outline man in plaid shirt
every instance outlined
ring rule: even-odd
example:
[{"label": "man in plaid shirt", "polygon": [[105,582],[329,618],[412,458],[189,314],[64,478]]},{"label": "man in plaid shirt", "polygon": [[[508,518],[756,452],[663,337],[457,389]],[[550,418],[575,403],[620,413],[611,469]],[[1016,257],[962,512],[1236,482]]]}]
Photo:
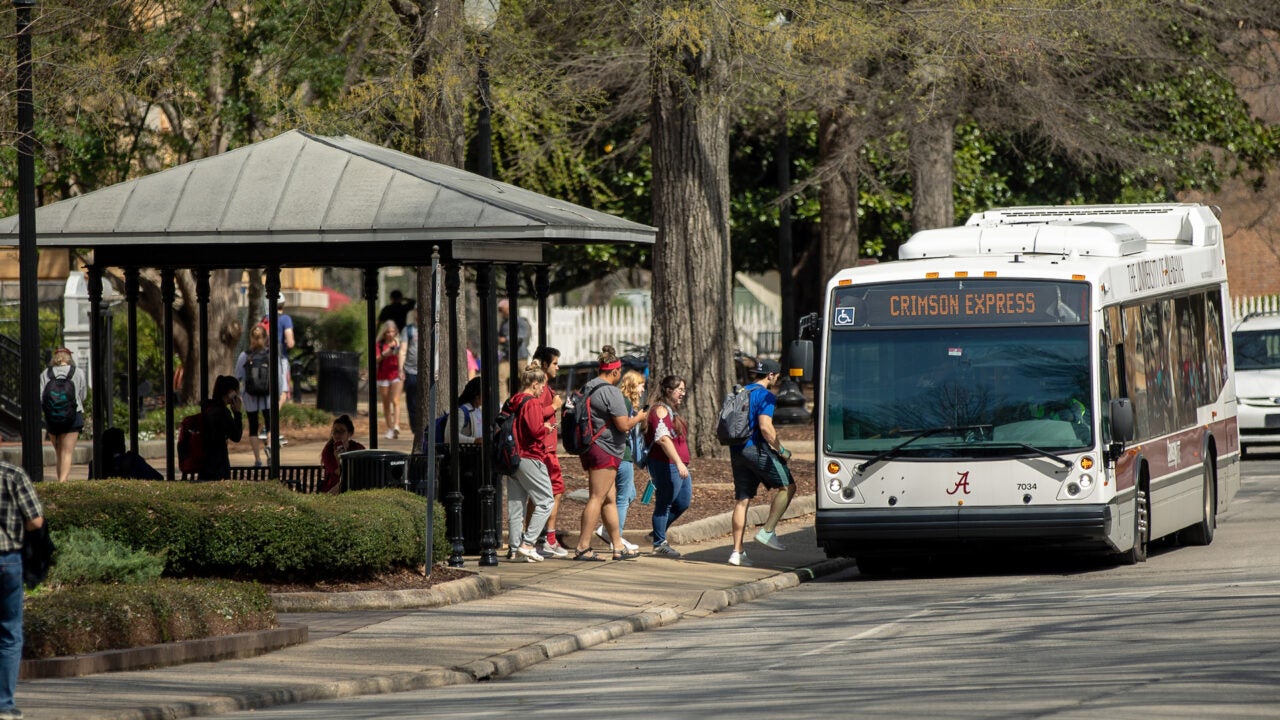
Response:
[{"label": "man in plaid shirt", "polygon": [[14,695],[18,680],[23,643],[23,604],[24,600],[22,551],[26,532],[43,528],[42,508],[30,479],[22,468],[0,461],[0,720],[22,719],[23,715],[14,705]]}]

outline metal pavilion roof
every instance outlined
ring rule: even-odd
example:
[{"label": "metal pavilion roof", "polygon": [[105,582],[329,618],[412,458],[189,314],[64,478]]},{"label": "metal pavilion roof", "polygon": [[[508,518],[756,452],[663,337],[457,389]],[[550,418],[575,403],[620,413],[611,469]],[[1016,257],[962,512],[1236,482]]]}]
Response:
[{"label": "metal pavilion roof", "polygon": [[[420,264],[430,253],[430,245],[440,245],[443,258],[468,261],[539,262],[543,245],[562,243],[653,243],[654,228],[346,136],[322,137],[293,129],[274,138],[41,207],[37,212],[38,247],[94,248],[96,263],[107,265],[204,267]],[[18,245],[17,215],[0,220],[0,245]]]}]

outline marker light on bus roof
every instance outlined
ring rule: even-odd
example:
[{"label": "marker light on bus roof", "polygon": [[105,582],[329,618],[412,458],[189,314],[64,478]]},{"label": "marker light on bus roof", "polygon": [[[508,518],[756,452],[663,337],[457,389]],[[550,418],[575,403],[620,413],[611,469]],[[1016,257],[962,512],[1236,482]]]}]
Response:
[{"label": "marker light on bus roof", "polygon": [[925,275],[925,279],[936,279],[939,277],[939,273],[935,271],[931,272],[927,272]]},{"label": "marker light on bus roof", "polygon": [[990,271],[984,271],[983,275],[985,276],[983,277],[997,277],[998,275],[997,271],[993,271],[989,270]]},{"label": "marker light on bus roof", "polygon": [[955,277],[960,278],[964,278],[968,277],[968,271],[956,271],[954,274]]}]

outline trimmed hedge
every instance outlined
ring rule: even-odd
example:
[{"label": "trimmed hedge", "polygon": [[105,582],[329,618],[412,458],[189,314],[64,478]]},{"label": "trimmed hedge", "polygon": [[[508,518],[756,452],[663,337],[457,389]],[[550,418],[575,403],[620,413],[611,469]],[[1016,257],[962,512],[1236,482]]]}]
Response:
[{"label": "trimmed hedge", "polygon": [[[307,495],[296,493],[276,483],[224,481],[208,483],[103,480],[43,484],[39,495],[52,528],[91,527],[130,547],[160,554],[164,558],[166,575],[216,577],[281,582],[364,578],[397,568],[422,566],[424,550],[426,500],[404,490],[371,490],[332,495]],[[436,502],[433,562],[447,558],[443,508]]]},{"label": "trimmed hedge", "polygon": [[64,656],[232,634],[277,627],[276,619],[267,590],[258,584],[224,581],[162,580],[138,584],[116,585],[98,584],[63,588],[53,592],[28,596],[25,604],[23,657],[28,659]]}]

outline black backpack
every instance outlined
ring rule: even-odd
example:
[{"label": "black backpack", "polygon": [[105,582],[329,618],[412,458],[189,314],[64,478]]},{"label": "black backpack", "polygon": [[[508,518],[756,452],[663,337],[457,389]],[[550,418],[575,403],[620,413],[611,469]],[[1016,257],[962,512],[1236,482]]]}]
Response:
[{"label": "black backpack", "polygon": [[509,399],[504,405],[494,422],[493,431],[493,448],[496,471],[504,475],[512,475],[520,465],[521,458],[515,432],[515,422],[523,405],[530,400],[532,396],[526,396],[518,404],[512,407]]},{"label": "black backpack", "polygon": [[75,423],[77,412],[77,403],[73,379],[76,369],[73,365],[64,377],[56,377],[52,367],[47,370],[48,380],[42,392],[41,405],[46,427],[51,434],[60,435],[71,431]]},{"label": "black backpack", "polygon": [[742,388],[726,396],[719,413],[716,429],[717,438],[720,444],[728,446],[743,444],[750,439],[754,428],[750,412],[752,391]]},{"label": "black backpack", "polygon": [[575,455],[584,455],[594,442],[604,431],[605,426],[598,432],[594,432],[590,406],[590,398],[593,393],[608,383],[600,383],[584,394],[581,387],[569,394],[562,408],[561,423],[561,438],[566,452]]},{"label": "black backpack", "polygon": [[245,378],[245,390],[248,394],[256,396],[270,396],[269,352],[265,350],[260,350],[247,355],[244,368]]}]

